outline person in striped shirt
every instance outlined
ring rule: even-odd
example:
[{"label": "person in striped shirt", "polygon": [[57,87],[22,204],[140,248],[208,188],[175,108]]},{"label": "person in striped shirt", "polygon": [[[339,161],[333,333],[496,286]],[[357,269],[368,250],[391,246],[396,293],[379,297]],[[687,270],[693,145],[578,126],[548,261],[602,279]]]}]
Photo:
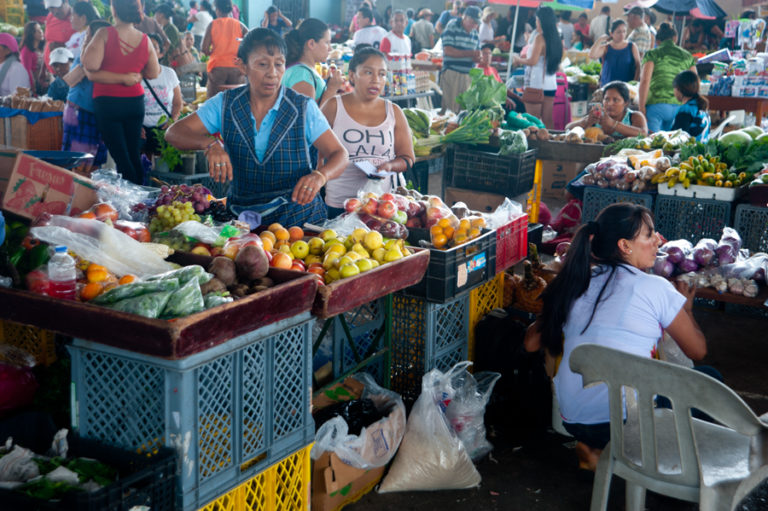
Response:
[{"label": "person in striped shirt", "polygon": [[459,111],[459,106],[456,101],[457,96],[468,89],[471,83],[469,72],[480,59],[478,28],[480,23],[481,10],[475,6],[470,6],[465,9],[462,19],[455,19],[449,22],[445,30],[442,34],[442,40],[444,57],[440,77],[440,86],[443,92],[442,101],[442,110]]}]

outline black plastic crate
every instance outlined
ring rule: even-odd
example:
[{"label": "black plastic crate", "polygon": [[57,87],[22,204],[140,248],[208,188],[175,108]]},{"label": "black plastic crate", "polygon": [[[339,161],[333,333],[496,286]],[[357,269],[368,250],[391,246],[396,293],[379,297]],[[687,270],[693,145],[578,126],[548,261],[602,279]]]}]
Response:
[{"label": "black plastic crate", "polygon": [[607,188],[603,188],[591,186],[584,186],[584,193],[581,223],[586,223],[595,219],[602,209],[615,203],[626,202],[644,206],[653,212],[654,198],[655,194],[645,193],[637,193]]},{"label": "black plastic crate", "polygon": [[[424,277],[419,283],[407,288],[405,292],[412,296],[424,298],[428,301],[438,303],[444,303],[451,300],[458,295],[492,279],[496,273],[496,231],[487,230],[483,234],[471,241],[447,250],[430,249],[430,261]],[[425,229],[411,229],[408,240],[412,245],[418,246],[419,240],[429,239],[429,231]]]},{"label": "black plastic crate", "polygon": [[492,192],[510,197],[514,197],[530,191],[533,185],[537,150],[531,149],[521,154],[509,155],[500,155],[498,149],[488,146],[474,146],[455,144],[448,148],[445,162],[446,174],[445,178],[451,187],[462,188],[471,190]]},{"label": "black plastic crate", "polygon": [[94,440],[69,435],[68,440],[69,446],[68,457],[79,457],[95,459],[118,470],[118,480],[111,484],[95,492],[78,492],[65,495],[61,500],[49,501],[30,497],[18,491],[0,488],[0,508],[5,510],[98,511],[128,511],[137,506],[147,506],[153,511],[171,511],[176,509],[176,467],[177,453],[171,448],[162,448],[151,457],[122,449]]},{"label": "black plastic crate", "polygon": [[731,226],[732,202],[664,195],[657,195],[654,209],[656,230],[669,240],[680,239],[686,239],[694,243],[703,238],[710,238],[719,239],[725,226]]}]

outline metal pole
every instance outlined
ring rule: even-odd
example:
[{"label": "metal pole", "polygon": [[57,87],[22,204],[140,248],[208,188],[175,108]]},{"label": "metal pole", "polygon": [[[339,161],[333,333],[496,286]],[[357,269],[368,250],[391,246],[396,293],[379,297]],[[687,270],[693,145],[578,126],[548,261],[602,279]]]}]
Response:
[{"label": "metal pole", "polygon": [[687,16],[684,15],[683,17],[681,29],[679,36],[679,41],[678,45],[682,47],[683,45],[683,40],[682,42],[683,34],[686,24]]},{"label": "metal pole", "polygon": [[513,58],[514,49],[516,38],[516,34],[518,23],[520,0],[517,0],[517,4],[513,24],[513,29],[510,44],[511,42],[508,61],[506,78],[507,76],[507,81],[509,81],[511,74],[511,70]]}]

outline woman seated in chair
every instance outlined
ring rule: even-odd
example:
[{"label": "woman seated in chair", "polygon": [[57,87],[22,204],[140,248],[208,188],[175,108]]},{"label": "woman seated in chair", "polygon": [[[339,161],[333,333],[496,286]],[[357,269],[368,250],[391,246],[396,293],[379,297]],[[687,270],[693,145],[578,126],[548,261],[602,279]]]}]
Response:
[{"label": "woman seated in chair", "polygon": [[619,203],[608,206],[599,213],[596,219],[582,226],[575,235],[562,270],[547,287],[543,295],[543,313],[527,332],[525,344],[527,351],[535,351],[543,347],[554,357],[562,353],[562,362],[554,379],[555,389],[565,429],[576,438],[580,467],[594,470],[602,450],[610,439],[608,390],[604,384],[584,389],[581,376],[569,370],[569,355],[575,347],[585,343],[595,343],[644,357],[656,357],[657,345],[665,331],[675,340],[685,354],[693,360],[699,360],[706,355],[706,341],[692,314],[692,306],[695,289],[682,283],[673,284],[663,278],[645,272],[653,266],[660,240],[654,229],[653,216],[647,208],[629,203]]}]

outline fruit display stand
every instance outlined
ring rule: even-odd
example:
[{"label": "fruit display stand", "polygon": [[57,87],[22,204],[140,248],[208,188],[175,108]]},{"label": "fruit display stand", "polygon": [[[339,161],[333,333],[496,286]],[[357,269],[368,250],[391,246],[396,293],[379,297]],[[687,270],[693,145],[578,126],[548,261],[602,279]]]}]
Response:
[{"label": "fruit display stand", "polygon": [[108,309],[90,304],[57,299],[27,291],[0,289],[0,318],[53,331],[78,338],[157,357],[177,359],[208,349],[240,335],[266,328],[262,336],[271,334],[269,325],[281,320],[294,317],[312,307],[317,289],[317,279],[312,275],[271,268],[268,276],[279,284],[272,288],[248,296],[234,302],[182,318],[171,320],[152,319]]},{"label": "fruit display stand", "polygon": [[612,204],[620,202],[627,202],[643,206],[653,211],[655,194],[647,193],[637,193],[607,188],[603,188],[592,186],[584,186],[584,192],[581,222],[584,223],[594,220],[599,212],[604,208]]},{"label": "fruit display stand", "polygon": [[270,334],[265,336],[258,330],[231,339],[227,342],[179,360],[166,360],[75,338],[71,346],[73,395],[72,424],[79,434],[118,446],[148,453],[165,444],[176,449],[180,468],[177,501],[183,511],[191,511],[217,498],[238,484],[248,481],[268,467],[309,444],[314,439],[314,423],[310,414],[311,364],[311,331],[314,320],[307,311],[269,326]]}]

